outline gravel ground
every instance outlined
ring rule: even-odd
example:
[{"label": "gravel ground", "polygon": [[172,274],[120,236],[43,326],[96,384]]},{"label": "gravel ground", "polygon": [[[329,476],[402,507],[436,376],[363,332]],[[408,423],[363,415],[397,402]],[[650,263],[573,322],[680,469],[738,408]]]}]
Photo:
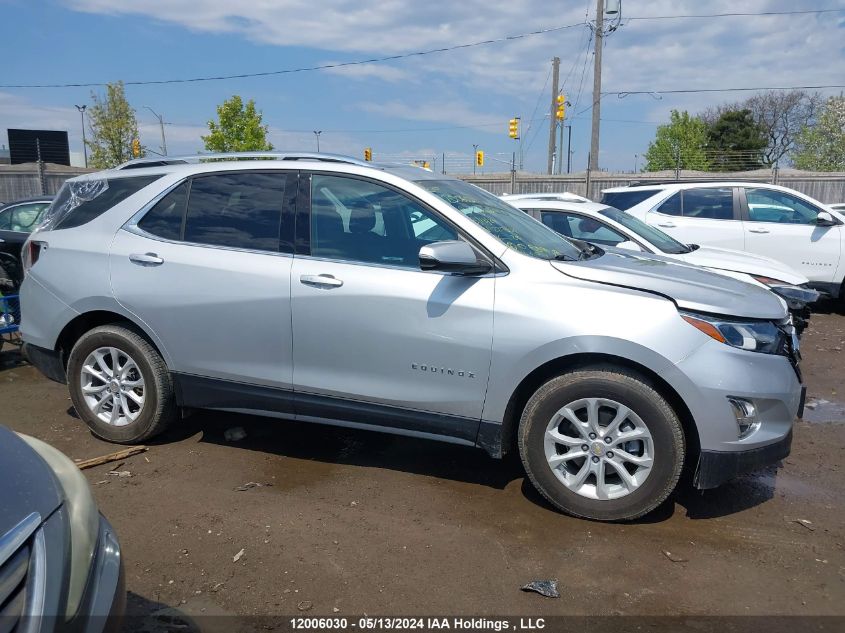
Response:
[{"label": "gravel ground", "polygon": [[[704,493],[686,490],[650,516],[633,524],[610,525],[574,519],[555,512],[532,490],[515,460],[495,461],[478,450],[422,440],[232,414],[200,412],[184,420],[143,454],[85,471],[101,509],[117,530],[124,553],[130,614],[158,613],[256,615],[466,614],[479,615],[845,615],[844,511],[845,388],[839,386],[845,363],[845,317],[834,313],[815,315],[803,340],[804,368],[810,404],[804,421],[797,421],[792,455],[780,465]],[[112,452],[116,448],[93,437],[75,416],[65,387],[48,381],[7,346],[0,355],[0,423],[47,441],[77,460]],[[529,580],[558,578],[561,596],[557,601],[519,590]],[[247,438],[234,443],[224,441],[225,429],[241,425]],[[107,474],[114,467],[131,472],[127,478]]]}]

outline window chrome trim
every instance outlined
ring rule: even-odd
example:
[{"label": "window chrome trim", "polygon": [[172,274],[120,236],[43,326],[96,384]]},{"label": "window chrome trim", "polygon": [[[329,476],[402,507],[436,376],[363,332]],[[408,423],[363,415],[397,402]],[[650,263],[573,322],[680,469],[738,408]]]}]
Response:
[{"label": "window chrome trim", "polygon": [[435,270],[424,270],[412,267],[353,260],[349,260],[318,256],[297,254],[294,259],[301,260],[314,261],[350,265],[364,266],[372,268],[390,269],[407,272],[413,272],[438,275],[441,276],[475,278],[501,277],[509,274],[509,269],[499,270],[494,266],[492,271],[483,275],[466,275]]}]

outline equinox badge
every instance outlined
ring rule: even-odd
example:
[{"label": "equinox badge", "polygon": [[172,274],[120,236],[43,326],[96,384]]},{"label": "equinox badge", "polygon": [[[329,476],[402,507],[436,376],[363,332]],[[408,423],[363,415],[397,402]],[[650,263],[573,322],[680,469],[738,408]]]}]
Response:
[{"label": "equinox badge", "polygon": [[475,372],[459,369],[458,370],[450,368],[440,367],[425,364],[411,363],[411,368],[414,370],[452,376],[471,378],[476,378]]}]

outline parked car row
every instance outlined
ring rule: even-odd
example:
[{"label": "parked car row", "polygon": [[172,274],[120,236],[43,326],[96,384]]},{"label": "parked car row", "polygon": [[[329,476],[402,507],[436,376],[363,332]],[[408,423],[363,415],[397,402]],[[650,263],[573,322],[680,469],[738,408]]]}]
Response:
[{"label": "parked car row", "polygon": [[601,202],[625,211],[652,226],[659,228],[681,242],[733,249],[776,259],[808,278],[813,287],[833,298],[841,297],[845,278],[845,259],[842,252],[844,215],[832,207],[828,207],[799,192],[775,185],[741,182],[674,182],[607,189],[602,192]]},{"label": "parked car row", "polygon": [[684,244],[658,229],[621,210],[599,203],[592,203],[585,199],[566,201],[550,197],[504,196],[505,200],[524,211],[562,235],[606,246],[613,246],[670,258],[693,265],[701,266],[719,273],[770,289],[786,300],[799,333],[805,328],[810,312],[808,305],[818,299],[819,293],[809,287],[809,280],[788,266],[770,258],[749,254],[741,251],[710,247],[702,247],[697,244]]}]

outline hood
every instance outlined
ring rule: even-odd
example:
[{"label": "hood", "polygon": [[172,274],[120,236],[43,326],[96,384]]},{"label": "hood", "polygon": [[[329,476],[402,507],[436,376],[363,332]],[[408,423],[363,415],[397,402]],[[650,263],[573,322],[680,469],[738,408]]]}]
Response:
[{"label": "hood", "polygon": [[672,256],[687,263],[714,269],[738,272],[759,276],[764,276],[780,280],[788,284],[798,286],[808,283],[808,279],[787,265],[768,257],[750,254],[742,251],[701,246],[693,252]]},{"label": "hood", "polygon": [[780,320],[787,316],[786,304],[772,292],[764,288],[659,255],[635,253],[615,248],[604,248],[605,253],[593,259],[579,262],[551,261],[552,265],[561,272],[572,277],[588,281],[637,289],[661,295],[672,299],[681,309],[730,316],[774,320]]},{"label": "hood", "polygon": [[63,501],[62,490],[51,469],[40,455],[15,433],[0,425],[0,480],[3,486],[0,496],[0,537],[32,512],[38,512],[43,520],[50,516]]}]

